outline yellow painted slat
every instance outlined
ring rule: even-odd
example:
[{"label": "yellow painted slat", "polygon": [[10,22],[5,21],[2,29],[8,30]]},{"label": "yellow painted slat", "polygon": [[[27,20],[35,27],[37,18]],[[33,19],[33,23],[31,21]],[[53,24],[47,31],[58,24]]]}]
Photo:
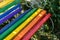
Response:
[{"label": "yellow painted slat", "polygon": [[7,5],[13,2],[15,0],[3,0],[3,2],[0,2],[0,8],[2,8]]},{"label": "yellow painted slat", "polygon": [[34,18],[43,10],[39,8],[36,12],[32,14],[29,18],[18,27],[10,34],[3,40],[10,40],[22,30],[29,22],[33,20],[33,18]]}]

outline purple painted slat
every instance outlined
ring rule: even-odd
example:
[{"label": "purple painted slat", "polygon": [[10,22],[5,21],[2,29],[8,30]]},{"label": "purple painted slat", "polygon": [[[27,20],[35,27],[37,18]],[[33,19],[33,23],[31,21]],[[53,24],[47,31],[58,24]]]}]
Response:
[{"label": "purple painted slat", "polygon": [[22,8],[19,8],[10,14],[1,19],[0,20],[0,24],[4,23],[6,21],[18,13],[21,12]]}]

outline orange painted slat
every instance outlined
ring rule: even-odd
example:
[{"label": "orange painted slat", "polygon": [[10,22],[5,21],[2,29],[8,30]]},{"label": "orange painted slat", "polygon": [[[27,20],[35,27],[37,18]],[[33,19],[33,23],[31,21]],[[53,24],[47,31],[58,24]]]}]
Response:
[{"label": "orange painted slat", "polygon": [[44,9],[43,11],[38,14],[40,15],[36,15],[38,16],[34,18],[36,19],[32,20],[33,21],[29,23],[26,27],[27,28],[25,28],[12,40],[19,40],[31,29],[40,19],[41,21],[41,19],[46,13],[46,11]]}]

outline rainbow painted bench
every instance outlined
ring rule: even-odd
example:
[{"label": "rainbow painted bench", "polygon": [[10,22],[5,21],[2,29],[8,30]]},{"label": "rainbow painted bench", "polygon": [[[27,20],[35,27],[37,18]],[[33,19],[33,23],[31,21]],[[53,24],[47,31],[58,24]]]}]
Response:
[{"label": "rainbow painted bench", "polygon": [[[42,27],[43,24],[51,17],[51,14],[49,13],[47,14],[46,10],[44,10],[39,8],[31,8],[25,11],[24,13],[21,14],[16,18],[14,20],[7,24],[6,26],[5,26],[0,30],[0,40],[29,40],[34,34],[40,28]],[[6,12],[4,11],[2,15],[0,15],[0,25],[2,24],[11,18],[12,17],[20,12],[21,12],[22,8],[21,8],[21,5],[19,4],[19,0],[10,0],[8,1],[7,0],[0,3],[0,4],[4,2],[7,2],[3,4],[4,6],[1,5],[0,8],[3,8],[4,9],[4,7],[5,7],[6,9],[5,10],[7,10]],[[10,7],[6,8],[6,6],[11,5]],[[14,4],[14,2],[16,2],[16,4]],[[15,5],[13,8],[12,6]],[[10,8],[8,11],[7,9]],[[13,5],[10,4],[13,3]],[[11,6],[12,8],[10,8]],[[2,11],[1,12],[2,12]]]}]

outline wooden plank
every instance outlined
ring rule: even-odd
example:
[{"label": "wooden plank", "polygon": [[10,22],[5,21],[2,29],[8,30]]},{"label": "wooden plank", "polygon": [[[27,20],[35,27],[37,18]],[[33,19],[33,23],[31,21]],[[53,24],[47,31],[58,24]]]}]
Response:
[{"label": "wooden plank", "polygon": [[0,8],[2,8],[7,5],[14,1],[15,0],[3,0],[3,2],[0,2]]}]

